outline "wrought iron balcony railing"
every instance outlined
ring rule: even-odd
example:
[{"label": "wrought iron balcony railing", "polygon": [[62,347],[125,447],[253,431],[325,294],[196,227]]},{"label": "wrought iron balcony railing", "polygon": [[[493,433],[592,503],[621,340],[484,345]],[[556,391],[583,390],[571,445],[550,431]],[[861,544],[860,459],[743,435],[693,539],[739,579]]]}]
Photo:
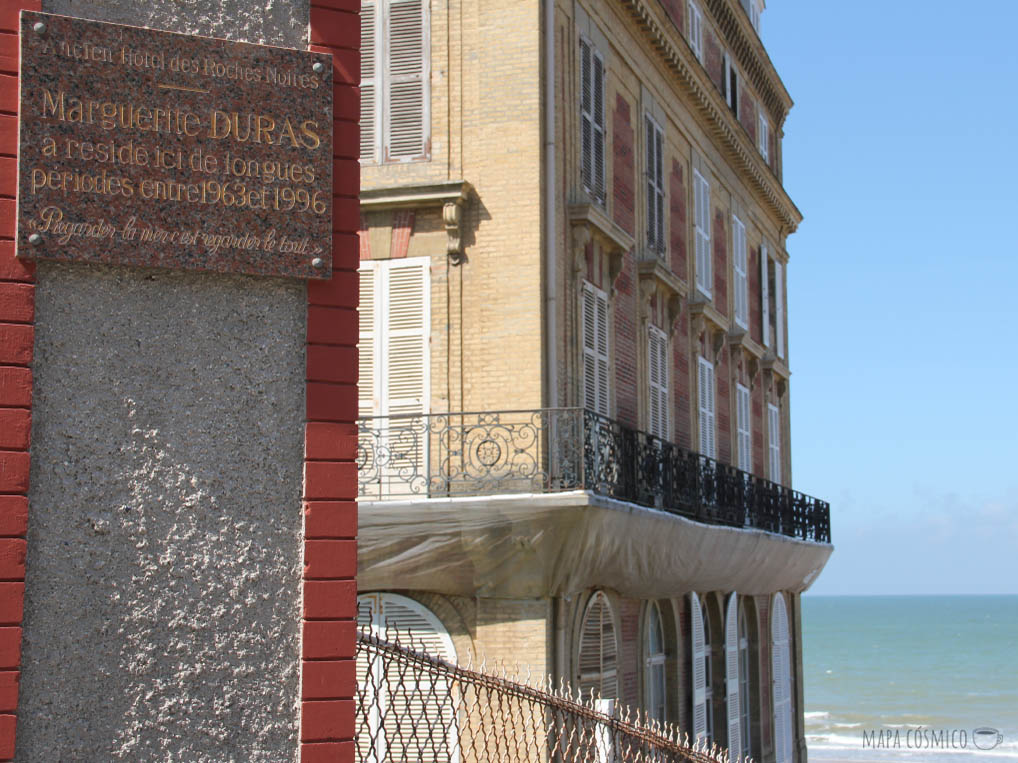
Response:
[{"label": "wrought iron balcony railing", "polygon": [[704,523],[753,528],[818,542],[830,542],[830,504],[745,472],[584,409],[564,408],[533,410],[375,417],[358,420],[359,496],[365,500],[392,500],[426,497],[558,492],[580,489],[687,517]]}]

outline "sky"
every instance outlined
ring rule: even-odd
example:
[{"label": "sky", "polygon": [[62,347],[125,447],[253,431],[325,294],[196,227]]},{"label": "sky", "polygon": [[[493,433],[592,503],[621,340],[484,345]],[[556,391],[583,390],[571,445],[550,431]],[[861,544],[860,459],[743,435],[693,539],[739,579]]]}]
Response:
[{"label": "sky", "polygon": [[838,3],[822,0],[770,0],[762,17],[762,39],[795,104],[784,126],[784,184],[806,219],[788,242],[789,352],[793,487],[831,502],[834,554],[811,594],[1018,593],[1018,266],[1014,231],[1018,213],[1018,48],[1014,43],[1018,6],[995,0],[965,10],[956,4],[911,0]]}]

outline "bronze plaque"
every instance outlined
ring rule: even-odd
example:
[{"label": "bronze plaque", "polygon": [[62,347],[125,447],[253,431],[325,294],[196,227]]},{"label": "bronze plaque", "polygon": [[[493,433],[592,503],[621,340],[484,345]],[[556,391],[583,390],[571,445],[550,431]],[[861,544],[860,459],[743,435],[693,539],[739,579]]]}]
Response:
[{"label": "bronze plaque", "polygon": [[330,278],[332,266],[332,59],[325,54],[192,36],[32,12],[22,12],[18,222],[18,256],[30,258],[312,278]]}]

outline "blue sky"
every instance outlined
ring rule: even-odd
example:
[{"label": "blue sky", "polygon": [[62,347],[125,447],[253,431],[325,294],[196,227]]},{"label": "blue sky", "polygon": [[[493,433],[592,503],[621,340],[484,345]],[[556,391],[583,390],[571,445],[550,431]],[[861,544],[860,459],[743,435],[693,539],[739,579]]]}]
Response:
[{"label": "blue sky", "polygon": [[793,482],[798,490],[831,500],[835,554],[811,592],[819,594],[936,593],[1018,593],[1018,266],[1014,232],[1018,201],[1018,49],[1013,40],[1018,8],[1001,0],[969,8],[949,3],[770,0],[762,21],[762,39],[796,104],[785,124],[784,182],[806,219],[788,243]]}]

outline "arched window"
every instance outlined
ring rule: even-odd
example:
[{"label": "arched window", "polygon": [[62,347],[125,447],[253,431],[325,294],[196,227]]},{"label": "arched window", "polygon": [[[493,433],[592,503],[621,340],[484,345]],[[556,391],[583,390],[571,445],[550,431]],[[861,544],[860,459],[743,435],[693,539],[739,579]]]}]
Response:
[{"label": "arched window", "polygon": [[713,729],[712,652],[710,618],[706,602],[695,593],[690,593],[690,602],[692,663],[693,727],[693,735],[695,739],[703,738],[709,741],[713,738]]},{"label": "arched window", "polygon": [[[458,759],[456,704],[447,680],[422,673],[417,675],[394,664],[387,666],[376,658],[369,664],[363,650],[358,653],[357,672],[359,706],[357,713],[357,759],[377,763],[386,760],[418,760],[436,763],[455,763]],[[374,593],[358,596],[358,625],[362,632],[369,632],[386,640],[455,664],[456,654],[452,640],[441,622],[431,611],[412,599],[390,593]],[[414,733],[414,729],[433,729],[434,733],[421,735]]]},{"label": "arched window", "polygon": [[729,597],[726,608],[724,653],[725,657],[725,679],[727,734],[727,743],[730,757],[735,760],[742,752],[741,731],[741,695],[739,637],[739,602],[737,593],[733,592]]},{"label": "arched window", "polygon": [[578,659],[578,687],[585,699],[594,696],[603,699],[618,699],[617,662],[618,649],[612,612],[607,598],[603,592],[597,591],[591,598],[586,607],[581,626]]},{"label": "arched window", "polygon": [[740,600],[739,611],[739,671],[741,712],[740,713],[740,735],[742,746],[742,757],[747,760],[751,755],[751,718],[750,663],[749,634],[744,602]]},{"label": "arched window", "polygon": [[645,709],[649,717],[663,724],[666,719],[666,661],[664,628],[660,609],[657,603],[652,601],[647,607],[644,629],[644,667]]},{"label": "arched window", "polygon": [[774,739],[776,763],[788,763],[792,762],[793,738],[791,703],[791,673],[788,617],[784,597],[779,591],[773,598],[771,625],[772,690],[774,713]]}]

